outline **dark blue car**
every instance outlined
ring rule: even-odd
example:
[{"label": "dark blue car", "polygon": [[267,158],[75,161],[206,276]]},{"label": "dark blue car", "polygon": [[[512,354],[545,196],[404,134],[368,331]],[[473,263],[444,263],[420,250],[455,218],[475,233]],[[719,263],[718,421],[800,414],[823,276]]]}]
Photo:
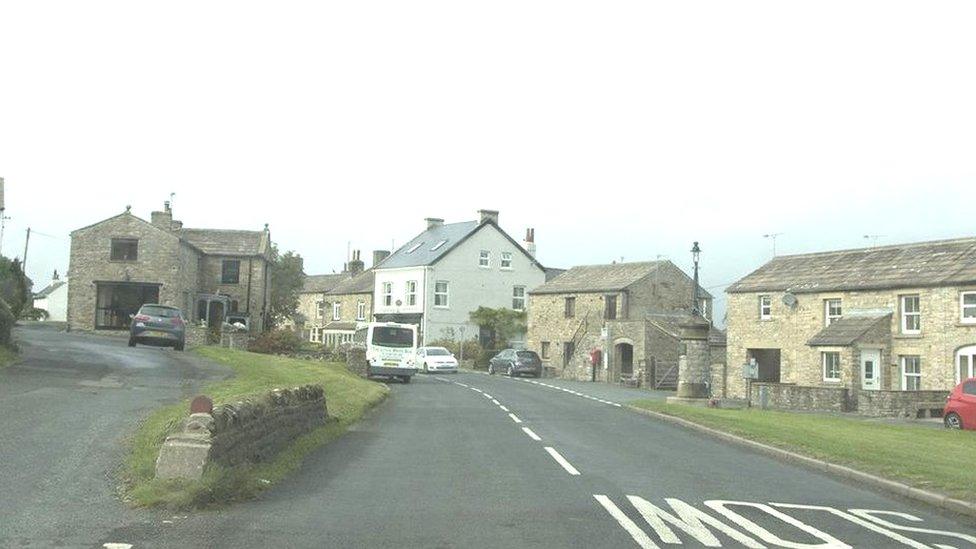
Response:
[{"label": "dark blue car", "polygon": [[180,309],[164,305],[154,304],[147,304],[142,306],[136,314],[132,316],[132,321],[130,327],[130,336],[128,344],[131,347],[141,344],[156,346],[170,346],[179,351],[185,350],[185,328],[186,322]]}]

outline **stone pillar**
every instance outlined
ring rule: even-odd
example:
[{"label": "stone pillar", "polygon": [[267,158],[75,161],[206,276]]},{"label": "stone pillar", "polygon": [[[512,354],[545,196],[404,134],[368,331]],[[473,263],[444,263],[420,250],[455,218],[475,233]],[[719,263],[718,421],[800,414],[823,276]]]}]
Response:
[{"label": "stone pillar", "polygon": [[677,393],[678,398],[708,398],[711,375],[711,354],[708,340],[710,325],[705,319],[696,316],[689,320],[680,324],[681,336],[681,341],[685,349],[684,354],[679,357],[679,367]]}]

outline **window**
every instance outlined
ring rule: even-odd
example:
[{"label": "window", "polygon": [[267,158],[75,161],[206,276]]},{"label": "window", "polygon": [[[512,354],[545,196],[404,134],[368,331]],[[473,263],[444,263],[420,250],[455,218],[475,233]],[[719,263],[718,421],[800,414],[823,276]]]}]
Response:
[{"label": "window", "polygon": [[113,238],[111,241],[111,254],[110,259],[114,261],[135,261],[138,257],[138,239],[131,239]]},{"label": "window", "polygon": [[383,304],[386,306],[392,306],[392,282],[384,282],[382,286],[383,292]]},{"label": "window", "polygon": [[841,377],[840,360],[840,352],[822,352],[823,376],[824,381],[840,381]]},{"label": "window", "polygon": [[918,391],[921,387],[921,360],[919,356],[901,356],[902,376],[902,389],[906,391]]},{"label": "window", "polygon": [[976,376],[976,345],[961,348],[956,353],[956,383],[959,383],[971,377]]},{"label": "window", "polygon": [[563,367],[566,367],[570,365],[572,358],[575,353],[575,342],[563,342]]},{"label": "window", "polygon": [[825,326],[829,326],[833,322],[842,316],[842,303],[841,299],[828,299],[824,301],[824,310]]},{"label": "window", "polygon": [[968,292],[964,292],[960,294],[961,323],[976,323],[976,291],[972,291]]},{"label": "window", "polygon": [[606,295],[604,299],[605,307],[604,318],[608,320],[612,320],[617,318],[617,295]]},{"label": "window", "polygon": [[240,279],[240,260],[222,260],[221,281],[222,284],[238,284]]},{"label": "window", "polygon": [[366,303],[363,301],[359,301],[357,304],[357,314],[356,318],[358,321],[362,321],[366,320]]},{"label": "window", "polygon": [[333,313],[332,317],[335,322],[341,320],[341,302],[333,302]]},{"label": "window", "polygon": [[542,359],[550,359],[550,342],[544,340],[541,344],[541,355]]},{"label": "window", "polygon": [[326,303],[325,301],[318,301],[317,304],[317,318],[322,319],[325,317]]},{"label": "window", "polygon": [[512,269],[512,252],[501,252],[501,260],[500,267],[503,269]]},{"label": "window", "polygon": [[976,395],[976,381],[969,381],[964,384],[962,389],[964,394],[971,395]]},{"label": "window", "polygon": [[406,284],[406,304],[409,306],[415,306],[417,303],[417,281],[408,281]]},{"label": "window", "polygon": [[406,254],[410,254],[414,252],[421,247],[424,243],[425,242],[420,242],[414,245],[405,252]]},{"label": "window", "polygon": [[430,251],[435,251],[437,250],[444,245],[447,241],[448,240],[441,240],[430,249]]},{"label": "window", "polygon": [[486,268],[490,268],[490,251],[485,250],[481,250],[479,257],[479,267]]},{"label": "window", "polygon": [[576,297],[566,297],[564,307],[564,314],[565,318],[571,318],[575,317],[575,309]]},{"label": "window", "polygon": [[447,281],[438,281],[435,283],[434,298],[434,306],[445,308],[449,307],[449,285]]},{"label": "window", "polygon": [[759,296],[759,318],[762,320],[767,320],[771,319],[771,297],[767,295]]},{"label": "window", "polygon": [[704,298],[700,298],[699,305],[699,312],[702,317],[706,319],[710,319],[709,303],[708,299]]},{"label": "window", "polygon": [[513,289],[513,295],[512,308],[517,311],[525,311],[525,286],[515,286]]},{"label": "window", "polygon": [[901,326],[903,334],[916,334],[920,333],[921,326],[920,303],[919,295],[906,295],[901,297]]}]

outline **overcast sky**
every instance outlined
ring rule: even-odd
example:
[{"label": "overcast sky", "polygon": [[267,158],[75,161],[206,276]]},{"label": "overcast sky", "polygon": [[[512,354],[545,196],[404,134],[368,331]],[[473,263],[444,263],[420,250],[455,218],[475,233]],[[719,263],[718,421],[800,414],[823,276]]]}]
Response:
[{"label": "overcast sky", "polygon": [[175,192],[175,216],[192,227],[261,229],[267,222],[279,247],[301,252],[309,274],[341,269],[348,243],[364,253],[412,238],[429,215],[455,221],[475,219],[477,208],[498,209],[502,226],[520,240],[526,227],[536,227],[540,261],[555,266],[667,257],[689,270],[691,241],[701,240],[703,284],[715,293],[770,258],[772,242],[762,235],[779,232],[778,252],[792,253],[869,245],[876,240],[881,244],[976,235],[976,2],[619,2],[611,1],[281,2],[195,2],[6,2],[0,5],[0,175],[6,178],[7,223],[2,252],[21,256],[26,227],[33,227],[27,270],[39,287],[68,266],[69,231],[122,212],[127,204],[144,219]]}]

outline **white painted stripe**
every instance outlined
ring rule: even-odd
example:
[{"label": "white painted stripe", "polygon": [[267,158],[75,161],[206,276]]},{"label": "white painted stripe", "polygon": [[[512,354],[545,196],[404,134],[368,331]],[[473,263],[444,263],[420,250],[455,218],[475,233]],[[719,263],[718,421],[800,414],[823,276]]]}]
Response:
[{"label": "white painted stripe", "polygon": [[520,424],[522,423],[522,420],[518,418],[515,414],[511,413],[509,413],[509,416],[515,423]]},{"label": "white painted stripe", "polygon": [[559,464],[571,475],[577,476],[581,473],[552,447],[545,447],[545,449],[553,458]]},{"label": "white painted stripe", "polygon": [[610,404],[615,407],[619,407],[618,408],[622,407],[622,405],[618,403],[612,402]]},{"label": "white painted stripe", "polygon": [[458,382],[454,382],[454,384],[455,384],[462,387],[466,388],[470,387],[468,385]]},{"label": "white painted stripe", "polygon": [[522,430],[531,438],[536,441],[541,441],[542,439],[528,427],[523,427]]},{"label": "white painted stripe", "polygon": [[506,407],[503,405],[501,405],[499,404],[500,409],[504,411],[505,412],[509,412],[510,410]]},{"label": "white painted stripe", "polygon": [[487,393],[483,393],[484,398],[493,399],[494,397]]},{"label": "white painted stripe", "polygon": [[471,387],[471,390],[475,391],[479,393],[483,393],[483,391],[482,390],[477,388]]},{"label": "white painted stripe", "polygon": [[496,405],[500,406],[500,404],[497,400],[493,399],[492,398],[492,403]]},{"label": "white painted stripe", "polygon": [[133,545],[125,543],[104,543],[102,548],[109,549],[132,549]]},{"label": "white painted stripe", "polygon": [[641,549],[659,549],[659,546],[653,542],[647,534],[605,495],[595,495],[593,496],[633,539]]}]

